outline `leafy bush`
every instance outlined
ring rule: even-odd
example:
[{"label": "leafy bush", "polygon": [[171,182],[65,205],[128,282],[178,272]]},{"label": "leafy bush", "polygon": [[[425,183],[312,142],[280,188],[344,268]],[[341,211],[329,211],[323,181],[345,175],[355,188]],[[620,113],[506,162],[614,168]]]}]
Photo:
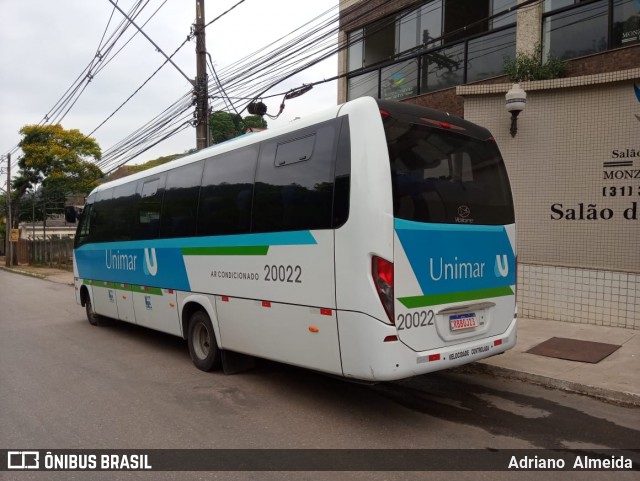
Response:
[{"label": "leafy bush", "polygon": [[550,54],[545,64],[542,60],[541,48],[537,46],[533,54],[518,53],[513,59],[508,56],[504,56],[504,64],[503,68],[505,73],[511,82],[517,83],[525,81],[546,80],[565,77],[567,65],[566,61]]}]

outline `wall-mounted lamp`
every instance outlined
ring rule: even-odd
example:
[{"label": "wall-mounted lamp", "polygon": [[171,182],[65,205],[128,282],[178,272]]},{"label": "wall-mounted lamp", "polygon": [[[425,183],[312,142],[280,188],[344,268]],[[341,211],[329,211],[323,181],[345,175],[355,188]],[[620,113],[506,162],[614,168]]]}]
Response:
[{"label": "wall-mounted lamp", "polygon": [[506,101],[506,110],[511,113],[511,126],[510,131],[512,138],[517,134],[517,118],[521,111],[525,110],[527,95],[526,93],[517,83],[512,85],[511,89],[507,93],[505,97]]}]

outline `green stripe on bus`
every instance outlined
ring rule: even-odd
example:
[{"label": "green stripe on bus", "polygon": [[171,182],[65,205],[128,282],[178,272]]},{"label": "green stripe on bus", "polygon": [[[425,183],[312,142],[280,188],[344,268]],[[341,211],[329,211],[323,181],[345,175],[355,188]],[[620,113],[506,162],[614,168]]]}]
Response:
[{"label": "green stripe on bus", "polygon": [[112,288],[116,289],[120,287],[120,284],[118,283],[104,281],[88,280],[84,279],[83,282],[86,286],[87,285],[99,287]]},{"label": "green stripe on bus", "polygon": [[182,251],[183,255],[194,256],[201,256],[208,255],[212,256],[227,255],[261,256],[267,255],[269,248],[268,244],[267,246],[235,246],[213,247],[195,247],[183,248]]},{"label": "green stripe on bus", "polygon": [[158,295],[162,296],[163,295],[162,290],[161,288],[147,287],[139,286],[135,285],[131,285],[129,289],[133,292],[140,293],[152,295]]},{"label": "green stripe on bus", "polygon": [[409,309],[421,307],[425,307],[451,303],[506,296],[515,294],[509,286],[491,288],[471,291],[452,293],[438,294],[398,298],[399,302]]},{"label": "green stripe on bus", "polygon": [[83,280],[83,284],[98,287],[109,288],[114,289],[123,290],[152,295],[163,295],[161,288],[150,287],[146,287],[128,284],[126,288],[123,288],[123,283],[116,283],[104,281],[87,280]]}]

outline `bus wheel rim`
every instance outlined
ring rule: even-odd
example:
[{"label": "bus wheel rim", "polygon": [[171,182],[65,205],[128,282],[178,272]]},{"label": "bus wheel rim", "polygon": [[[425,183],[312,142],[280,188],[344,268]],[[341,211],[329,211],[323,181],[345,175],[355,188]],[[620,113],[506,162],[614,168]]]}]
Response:
[{"label": "bus wheel rim", "polygon": [[204,324],[198,323],[194,330],[194,346],[196,354],[199,359],[205,359],[208,357],[210,349],[210,335],[208,330]]}]

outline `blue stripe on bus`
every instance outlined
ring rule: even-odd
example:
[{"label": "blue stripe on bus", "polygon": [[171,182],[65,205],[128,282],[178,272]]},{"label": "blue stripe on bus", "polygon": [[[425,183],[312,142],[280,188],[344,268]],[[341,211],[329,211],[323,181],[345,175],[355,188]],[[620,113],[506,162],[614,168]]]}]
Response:
[{"label": "blue stripe on bus", "polygon": [[431,295],[483,290],[515,285],[516,258],[505,227],[467,224],[435,224],[414,222],[395,218],[394,223],[396,233],[422,291],[421,295]]},{"label": "blue stripe on bus", "polygon": [[412,230],[431,231],[466,232],[502,232],[506,229],[501,225],[486,225],[464,224],[425,223],[405,220],[398,218],[394,218],[394,226],[396,230]]},{"label": "blue stripe on bus", "polygon": [[80,278],[155,287],[171,288],[189,292],[190,286],[182,249],[190,247],[231,247],[264,245],[273,246],[298,245],[313,245],[317,243],[310,231],[294,231],[287,232],[165,239],[86,244],[75,250],[76,264]]},{"label": "blue stripe on bus", "polygon": [[166,248],[209,247],[243,246],[266,245],[272,246],[283,245],[312,245],[317,243],[310,231],[293,231],[289,232],[263,233],[216,236],[160,239],[85,244],[75,251],[115,249],[138,249],[151,248],[161,249]]}]

